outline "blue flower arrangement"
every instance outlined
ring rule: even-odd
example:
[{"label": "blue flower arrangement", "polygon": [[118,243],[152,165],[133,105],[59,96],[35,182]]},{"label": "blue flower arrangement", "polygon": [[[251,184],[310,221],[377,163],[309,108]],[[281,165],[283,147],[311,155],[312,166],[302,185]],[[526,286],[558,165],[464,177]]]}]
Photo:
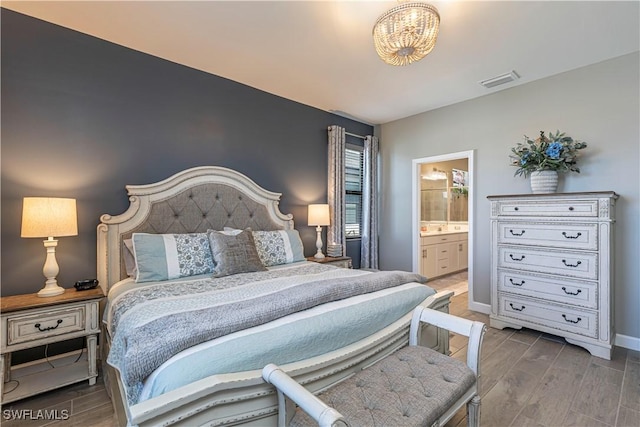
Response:
[{"label": "blue flower arrangement", "polygon": [[524,136],[525,142],[516,144],[518,145],[511,149],[512,153],[510,157],[512,160],[512,165],[518,167],[514,175],[527,177],[534,171],[549,170],[553,170],[561,172],[566,172],[571,171],[579,173],[580,171],[577,166],[578,150],[586,148],[587,142],[578,141],[557,130],[555,134],[551,133],[546,136],[544,131],[540,131],[540,136],[535,140],[531,140],[528,136]]}]

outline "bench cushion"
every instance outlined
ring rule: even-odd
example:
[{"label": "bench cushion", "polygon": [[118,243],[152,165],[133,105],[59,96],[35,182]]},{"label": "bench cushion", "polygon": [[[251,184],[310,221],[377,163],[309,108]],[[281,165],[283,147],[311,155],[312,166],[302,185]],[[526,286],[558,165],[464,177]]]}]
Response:
[{"label": "bench cushion", "polygon": [[[339,411],[353,427],[398,426],[430,426],[454,404],[476,381],[475,374],[462,362],[425,347],[409,346],[401,349],[318,395],[325,403]],[[305,413],[298,408],[290,426],[313,426],[318,425]]]}]

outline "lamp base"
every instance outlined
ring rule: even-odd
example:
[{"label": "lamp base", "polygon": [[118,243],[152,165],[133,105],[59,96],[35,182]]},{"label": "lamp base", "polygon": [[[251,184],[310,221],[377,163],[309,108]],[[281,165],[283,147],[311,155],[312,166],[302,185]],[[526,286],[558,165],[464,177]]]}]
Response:
[{"label": "lamp base", "polygon": [[62,294],[65,292],[65,289],[61,287],[55,283],[53,283],[49,284],[49,283],[37,293],[38,298],[39,297],[50,297]]},{"label": "lamp base", "polygon": [[44,240],[43,242],[47,252],[45,263],[43,269],[43,273],[46,279],[45,283],[45,287],[40,290],[37,294],[38,297],[49,297],[59,295],[65,292],[64,288],[58,286],[56,277],[59,272],[59,268],[55,256],[55,251],[58,241],[51,237],[47,240]]},{"label": "lamp base", "polygon": [[323,243],[322,240],[321,234],[322,230],[321,226],[317,226],[316,229],[317,234],[316,245],[317,251],[315,255],[314,254],[314,258],[318,259],[322,259],[326,257],[325,256],[322,252]]}]

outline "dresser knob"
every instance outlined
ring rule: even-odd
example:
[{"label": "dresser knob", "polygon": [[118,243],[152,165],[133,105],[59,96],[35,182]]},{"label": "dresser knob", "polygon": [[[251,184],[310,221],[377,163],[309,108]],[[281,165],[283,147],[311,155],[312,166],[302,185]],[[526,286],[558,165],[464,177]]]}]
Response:
[{"label": "dresser knob", "polygon": [[509,280],[510,281],[512,285],[517,286],[522,286],[526,283],[525,282],[523,279],[520,283],[516,283],[511,277]]},{"label": "dresser knob", "polygon": [[567,322],[575,324],[579,323],[582,319],[579,317],[577,317],[577,320],[572,320],[568,318],[567,317],[565,314],[562,314],[562,316],[566,322]]},{"label": "dresser knob", "polygon": [[575,233],[577,234],[572,236],[570,234],[569,236],[566,232],[562,232],[562,234],[565,238],[570,239],[576,239],[581,236],[581,233],[579,232]]},{"label": "dresser knob", "polygon": [[578,290],[574,293],[567,290],[566,287],[562,287],[562,290],[568,295],[577,295],[581,293],[581,289],[576,289]]},{"label": "dresser knob", "polygon": [[578,260],[576,263],[577,264],[572,264],[568,263],[564,258],[562,261],[562,262],[565,266],[574,268],[578,267],[581,263],[582,262]]},{"label": "dresser knob", "polygon": [[515,307],[513,304],[514,303],[509,303],[509,304],[513,310],[521,312],[522,311],[525,309],[525,306],[523,305],[522,304],[520,308]]}]

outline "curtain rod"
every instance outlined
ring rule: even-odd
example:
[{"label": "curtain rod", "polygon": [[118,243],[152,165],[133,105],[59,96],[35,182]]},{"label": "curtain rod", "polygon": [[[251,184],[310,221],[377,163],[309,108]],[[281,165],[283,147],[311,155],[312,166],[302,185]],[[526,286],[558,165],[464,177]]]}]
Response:
[{"label": "curtain rod", "polygon": [[367,138],[364,136],[359,135],[348,132],[345,132],[345,136],[346,135],[358,138],[363,139],[363,140]]}]

